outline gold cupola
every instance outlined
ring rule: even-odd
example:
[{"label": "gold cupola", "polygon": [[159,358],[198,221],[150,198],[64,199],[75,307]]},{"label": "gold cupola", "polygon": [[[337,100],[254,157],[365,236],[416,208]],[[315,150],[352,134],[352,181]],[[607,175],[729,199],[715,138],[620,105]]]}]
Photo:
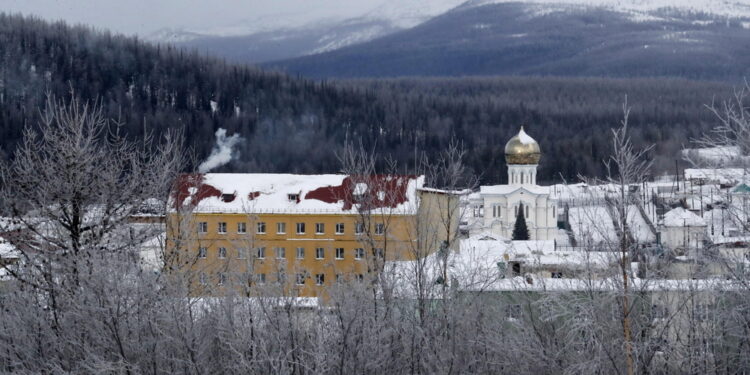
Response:
[{"label": "gold cupola", "polygon": [[538,143],[524,131],[523,126],[522,125],[519,133],[510,139],[505,146],[505,156],[507,164],[520,165],[535,165],[539,163],[541,156],[540,148]]}]

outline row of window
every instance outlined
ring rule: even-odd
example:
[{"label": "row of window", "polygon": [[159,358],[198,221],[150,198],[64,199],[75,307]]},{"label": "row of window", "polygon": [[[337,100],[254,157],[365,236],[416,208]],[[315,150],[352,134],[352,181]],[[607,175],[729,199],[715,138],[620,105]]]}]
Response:
[{"label": "row of window", "polygon": [[[256,234],[266,234],[266,222],[258,222],[256,228]],[[383,223],[376,223],[374,229],[375,235],[383,235],[385,228]],[[315,234],[325,234],[325,223],[315,223]],[[243,222],[239,222],[237,225],[237,233],[243,234],[247,232],[247,223]],[[306,227],[305,223],[296,223],[296,234],[306,234]],[[208,222],[198,222],[198,231],[201,233],[208,233]],[[335,226],[335,234],[345,234],[345,223],[337,223]],[[219,222],[218,225],[217,232],[221,234],[227,233],[227,222]],[[279,222],[277,225],[277,234],[286,234],[286,222]],[[358,222],[355,226],[355,234],[364,234],[364,225]]]},{"label": "row of window", "polygon": [[[286,247],[274,247],[274,253],[276,259],[286,259]],[[335,259],[340,260],[345,259],[345,248],[334,248]],[[361,260],[365,255],[365,250],[362,248],[355,248],[353,251],[354,259]],[[315,250],[315,259],[321,260],[325,258],[325,248],[317,247]],[[261,259],[266,259],[266,247],[258,247],[256,250],[256,258]],[[199,247],[198,252],[198,258],[204,259],[207,258],[208,252],[208,247]],[[305,259],[305,247],[296,247],[296,259]],[[237,248],[237,258],[244,259],[247,257],[247,249],[243,248]],[[227,258],[227,247],[218,247],[218,258]],[[383,253],[382,249],[376,249],[376,254],[381,254]]]},{"label": "row of window", "polygon": [[[295,283],[296,285],[301,286],[306,284],[307,279],[311,278],[307,272],[296,274]],[[266,284],[267,279],[264,273],[254,274],[254,281],[258,284]],[[325,274],[314,274],[315,285],[321,286],[325,285]],[[227,281],[227,273],[222,272],[217,274],[217,285],[225,285]],[[276,275],[276,282],[282,284],[286,282],[286,274],[282,272],[278,272]],[[200,273],[199,278],[199,282],[203,285],[208,285],[208,275],[205,273]],[[346,281],[344,275],[340,274],[336,274],[336,282],[338,283]],[[356,274],[354,276],[356,281],[360,282],[364,280],[364,274]]]},{"label": "row of window", "polygon": [[[502,205],[493,205],[493,210],[492,217],[502,217]],[[479,217],[483,216],[483,206],[479,206],[479,207],[474,209],[474,216]],[[529,218],[529,206],[526,204],[524,218],[527,219]],[[514,217],[518,215],[518,206],[514,206]],[[555,217],[555,208],[553,205],[552,210],[552,216]]]}]

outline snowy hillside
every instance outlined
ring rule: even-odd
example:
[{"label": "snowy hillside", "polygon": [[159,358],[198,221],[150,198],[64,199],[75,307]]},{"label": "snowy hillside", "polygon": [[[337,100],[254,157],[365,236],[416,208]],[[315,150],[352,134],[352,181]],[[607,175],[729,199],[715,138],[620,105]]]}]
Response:
[{"label": "snowy hillside", "polygon": [[[178,43],[205,49],[230,58],[239,53],[238,59],[253,62],[292,57],[324,52],[359,43],[366,42],[391,33],[418,25],[463,3],[466,0],[420,0],[410,1],[388,0],[363,0],[347,2],[328,0],[314,2],[291,0],[274,1],[274,8],[281,11],[263,11],[263,4],[258,5],[259,11],[250,16],[221,26],[205,27],[165,28],[152,33],[148,37],[151,41]],[[209,47],[221,38],[220,47]]]},{"label": "snowy hillside", "polygon": [[[623,12],[627,12],[636,15],[645,15],[663,9],[676,9],[698,13],[704,13],[718,16],[735,17],[750,17],[750,1],[706,0],[610,0],[486,0],[474,0],[469,2],[469,6],[479,6],[492,4],[513,3],[525,3],[538,5],[537,9],[555,10],[565,6],[588,7],[598,7]],[[650,16],[643,19],[651,19]]]},{"label": "snowy hillside", "polygon": [[366,42],[320,53],[266,64],[290,73],[319,78],[338,77],[456,76],[475,75],[541,75],[619,77],[674,77],[729,81],[738,81],[749,74],[750,50],[745,48],[750,34],[750,0],[730,2],[697,0],[671,4],[665,0],[536,0],[520,1],[494,0],[472,0],[414,27]]}]

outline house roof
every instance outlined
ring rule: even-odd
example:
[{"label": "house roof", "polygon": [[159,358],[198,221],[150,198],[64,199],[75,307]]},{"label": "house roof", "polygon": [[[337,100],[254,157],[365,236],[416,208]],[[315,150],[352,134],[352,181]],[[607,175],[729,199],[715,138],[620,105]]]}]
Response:
[{"label": "house roof", "polygon": [[519,190],[524,190],[531,193],[539,195],[550,195],[550,187],[545,186],[529,185],[494,185],[490,186],[480,186],[480,193],[483,195],[495,195],[493,194],[502,195],[507,195]]},{"label": "house roof", "polygon": [[689,168],[684,170],[685,178],[689,180],[692,179],[703,179],[718,182],[724,184],[730,183],[742,180],[746,174],[744,169],[740,168]]},{"label": "house roof", "polygon": [[663,224],[668,227],[696,226],[705,226],[707,225],[704,219],[693,213],[692,212],[681,207],[676,208],[671,210],[665,214],[663,220]]},{"label": "house roof", "polygon": [[424,176],[406,175],[387,175],[353,176],[337,174],[315,175],[283,174],[247,174],[209,173],[184,175],[178,179],[170,201],[170,207],[174,209],[187,206],[198,212],[273,213],[350,213],[365,209],[398,213],[410,213],[416,209],[416,189],[423,187]]},{"label": "house roof", "polygon": [[5,238],[0,237],[0,259],[18,259],[20,256],[20,254],[16,247],[9,242]]},{"label": "house roof", "polygon": [[749,186],[745,183],[740,183],[732,189],[732,193],[745,194],[750,194],[750,186]]}]

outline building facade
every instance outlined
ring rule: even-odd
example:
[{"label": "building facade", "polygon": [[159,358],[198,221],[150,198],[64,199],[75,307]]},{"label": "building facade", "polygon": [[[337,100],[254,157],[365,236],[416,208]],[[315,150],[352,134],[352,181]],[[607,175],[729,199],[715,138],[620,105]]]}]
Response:
[{"label": "building facade", "polygon": [[424,179],[416,176],[373,176],[358,178],[342,175],[221,174],[185,175],[172,197],[167,233],[168,252],[173,257],[165,262],[169,268],[180,270],[179,274],[189,276],[188,283],[196,295],[218,295],[232,293],[251,294],[260,289],[273,290],[286,296],[315,297],[334,285],[369,280],[387,260],[413,260],[421,254],[415,235],[417,229],[418,191]]},{"label": "building facade", "polygon": [[531,240],[553,240],[557,233],[557,200],[549,187],[537,185],[536,179],[538,165],[541,158],[541,152],[538,143],[521,128],[518,134],[509,140],[505,147],[505,156],[508,169],[508,183],[504,185],[481,186],[479,193],[472,196],[471,203],[476,224],[472,228],[473,234],[484,232],[489,232],[508,239],[512,238],[513,229],[520,210],[526,222]]}]

